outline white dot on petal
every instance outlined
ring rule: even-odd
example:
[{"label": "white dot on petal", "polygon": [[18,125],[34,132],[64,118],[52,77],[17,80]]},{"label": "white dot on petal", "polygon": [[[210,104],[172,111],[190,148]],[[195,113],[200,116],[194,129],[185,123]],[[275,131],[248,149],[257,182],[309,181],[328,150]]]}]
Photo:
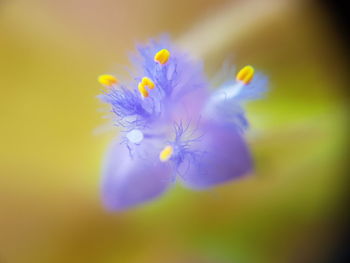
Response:
[{"label": "white dot on petal", "polygon": [[131,131],[126,134],[127,139],[131,142],[137,144],[138,144],[142,141],[144,137],[143,134],[140,130],[136,129],[135,129]]}]

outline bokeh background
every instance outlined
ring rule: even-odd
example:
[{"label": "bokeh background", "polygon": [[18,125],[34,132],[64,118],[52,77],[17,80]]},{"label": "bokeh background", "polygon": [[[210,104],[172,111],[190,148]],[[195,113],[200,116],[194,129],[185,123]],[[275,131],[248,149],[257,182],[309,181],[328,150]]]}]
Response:
[{"label": "bokeh background", "polygon": [[[347,69],[340,27],[334,22],[335,16],[331,9],[318,1],[276,0],[223,1],[197,0],[131,0],[127,1],[111,0],[0,0],[0,124],[0,263],[98,262],[103,263],[242,263],[335,262],[345,208],[346,192],[345,162],[346,158],[346,101],[345,85]],[[271,81],[270,91],[266,99],[248,104],[248,113],[252,126],[248,138],[256,163],[256,170],[253,176],[203,192],[190,191],[178,185],[161,198],[147,205],[122,213],[107,213],[101,205],[99,191],[102,156],[111,139],[119,133],[103,118],[105,108],[96,97],[101,92],[95,76],[107,72],[120,72],[121,65],[128,63],[127,53],[133,49],[134,44],[165,32],[170,34],[175,42],[205,61],[206,72],[211,76],[225,60],[230,59],[239,67],[250,63],[268,75]]]}]

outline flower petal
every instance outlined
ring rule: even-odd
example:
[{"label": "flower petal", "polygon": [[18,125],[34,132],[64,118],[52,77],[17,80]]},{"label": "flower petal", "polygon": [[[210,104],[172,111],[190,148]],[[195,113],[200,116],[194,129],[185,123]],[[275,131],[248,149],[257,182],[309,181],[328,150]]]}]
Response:
[{"label": "flower petal", "polygon": [[197,152],[201,152],[201,155],[195,160],[191,160],[189,164],[182,164],[185,165],[189,165],[187,171],[181,176],[185,184],[186,185],[191,188],[198,189],[206,188],[238,178],[248,173],[252,170],[252,160],[246,144],[238,131],[229,126],[213,122],[209,122],[201,126],[201,130],[203,135],[194,147]]},{"label": "flower petal", "polygon": [[[173,180],[171,173],[171,168],[169,164],[160,162],[158,158],[158,151],[148,151],[146,155],[143,156],[136,154],[131,155],[127,147],[119,143],[114,143],[107,155],[104,167],[102,186],[102,196],[103,202],[107,209],[116,211],[121,210],[152,200],[162,194],[170,185]],[[138,152],[142,152],[146,146],[139,146],[142,147]]]}]

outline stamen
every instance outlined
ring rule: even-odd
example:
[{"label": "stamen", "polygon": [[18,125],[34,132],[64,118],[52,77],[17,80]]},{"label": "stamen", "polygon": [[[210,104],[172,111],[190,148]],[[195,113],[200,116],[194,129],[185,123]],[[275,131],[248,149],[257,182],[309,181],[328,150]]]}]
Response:
[{"label": "stamen", "polygon": [[153,89],[155,86],[154,82],[149,78],[147,77],[143,77],[141,81],[138,85],[138,89],[141,94],[144,98],[149,96],[149,93],[146,87],[150,89]]},{"label": "stamen", "polygon": [[147,77],[143,77],[141,83],[144,87],[148,87],[149,89],[153,89],[155,86],[154,82],[150,79]]},{"label": "stamen", "polygon": [[143,98],[145,98],[149,96],[149,92],[147,90],[143,85],[141,82],[140,82],[138,86],[138,89],[141,94]]},{"label": "stamen", "polygon": [[114,85],[118,83],[118,82],[117,78],[112,75],[104,74],[106,75],[100,75],[98,78],[98,82],[103,85],[109,87]]},{"label": "stamen", "polygon": [[241,69],[236,76],[236,80],[243,83],[244,84],[248,84],[252,81],[254,74],[254,68],[252,66],[248,65]]},{"label": "stamen", "polygon": [[154,59],[155,62],[159,62],[158,63],[163,65],[164,64],[168,61],[170,56],[170,52],[166,49],[163,49],[159,51],[155,54]]},{"label": "stamen", "polygon": [[168,161],[171,157],[173,153],[173,147],[169,145],[167,146],[160,152],[159,157],[160,161],[164,162]]}]

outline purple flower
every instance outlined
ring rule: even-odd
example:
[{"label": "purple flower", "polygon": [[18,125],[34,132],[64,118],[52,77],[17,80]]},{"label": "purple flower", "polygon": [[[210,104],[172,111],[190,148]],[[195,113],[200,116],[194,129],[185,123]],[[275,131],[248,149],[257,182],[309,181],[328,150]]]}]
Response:
[{"label": "purple flower", "polygon": [[201,63],[191,59],[189,55],[178,50],[165,38],[140,47],[137,54],[132,56],[135,76],[128,86],[119,84],[117,79],[111,75],[101,75],[98,81],[105,86],[107,90],[99,97],[110,105],[115,117],[115,124],[122,129],[120,139],[112,144],[105,160],[102,183],[102,197],[104,205],[111,210],[123,210],[154,199],[163,193],[180,177],[185,186],[195,189],[204,189],[239,178],[252,170],[252,159],[244,139],[243,133],[249,125],[244,113],[243,106],[246,101],[258,98],[265,92],[267,81],[263,75],[254,73],[254,69],[248,65],[237,73],[236,80],[225,80],[224,84],[212,91],[208,89],[208,81],[205,79]]}]

